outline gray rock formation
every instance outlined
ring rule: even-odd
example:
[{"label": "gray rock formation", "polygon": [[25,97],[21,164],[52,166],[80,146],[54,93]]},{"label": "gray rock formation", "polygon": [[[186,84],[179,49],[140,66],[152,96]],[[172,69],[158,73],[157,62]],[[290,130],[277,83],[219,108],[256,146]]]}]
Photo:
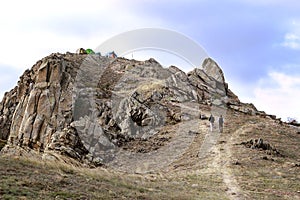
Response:
[{"label": "gray rock formation", "polygon": [[37,62],[30,70],[26,70],[15,88],[6,94],[0,104],[0,139],[7,142],[6,146],[2,149],[2,153],[8,153],[19,147],[26,150],[39,152],[46,158],[59,154],[67,155],[80,161],[94,162],[99,163],[104,160],[112,160],[115,152],[129,141],[137,139],[144,140],[162,131],[161,127],[178,123],[184,120],[189,120],[200,116],[183,111],[181,105],[189,104],[214,106],[233,109],[242,112],[252,114],[260,114],[254,106],[241,103],[236,95],[229,90],[222,71],[212,59],[208,58],[203,63],[203,69],[198,68],[187,74],[176,67],[163,68],[154,58],[146,61],[138,61],[119,58],[115,60],[97,55],[81,55],[68,53],[66,54],[52,54]]},{"label": "gray rock formation", "polygon": [[277,155],[281,155],[279,151],[275,148],[271,146],[268,142],[265,141],[261,138],[257,138],[259,139],[251,139],[251,140],[246,142],[242,142],[241,145],[243,145],[247,147],[247,148],[256,149],[261,149],[265,151],[266,151],[267,154]]}]

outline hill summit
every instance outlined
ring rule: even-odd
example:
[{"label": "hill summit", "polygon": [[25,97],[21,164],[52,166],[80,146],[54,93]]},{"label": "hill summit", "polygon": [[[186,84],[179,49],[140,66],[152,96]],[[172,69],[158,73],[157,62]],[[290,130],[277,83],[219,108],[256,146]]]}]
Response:
[{"label": "hill summit", "polygon": [[[106,158],[107,149],[122,146],[128,141],[144,137],[148,138],[162,131],[162,127],[173,125],[182,121],[200,117],[200,106],[217,104],[224,109],[230,108],[250,114],[260,114],[253,105],[244,104],[239,101],[238,97],[231,92],[226,84],[222,70],[212,59],[208,58],[203,62],[202,68],[197,68],[187,74],[174,66],[165,69],[154,59],[143,61],[130,60],[122,58],[113,59],[97,55],[83,55],[67,53],[68,54],[53,54],[37,62],[31,69],[24,72],[15,88],[6,94],[0,105],[0,135],[2,140],[7,140],[7,146],[3,151],[14,151],[15,147],[37,151],[48,157],[57,153],[66,155],[79,160],[86,159],[86,155],[95,160],[95,156],[101,160]],[[188,103],[193,104],[191,108],[195,109],[194,113],[183,113],[181,107]],[[92,142],[88,142],[81,137],[94,137]]]},{"label": "hill summit", "polygon": [[[175,173],[190,173],[198,177],[209,174],[220,180],[216,185],[226,196],[235,199],[261,198],[267,192],[274,196],[287,196],[294,199],[299,197],[299,177],[296,172],[299,167],[299,128],[282,122],[274,116],[257,110],[253,104],[242,103],[230,89],[225,80],[223,72],[216,62],[210,58],[206,58],[201,66],[187,73],[174,66],[163,68],[154,58],[144,61],[139,61],[122,58],[110,58],[94,54],[86,55],[68,53],[64,54],[54,53],[37,62],[32,68],[25,71],[15,88],[6,93],[0,104],[0,122],[1,156],[19,156],[44,160],[60,161],[78,166],[89,167],[100,166],[132,174],[144,174],[165,173],[169,181],[173,180]],[[195,183],[196,179],[189,179],[192,185],[187,187],[192,195],[196,195],[199,182]],[[225,118],[224,131],[220,131],[218,121],[221,117]],[[208,117],[214,116],[215,122],[210,131]],[[260,184],[261,180],[266,181],[265,185],[259,188],[253,185]]]}]

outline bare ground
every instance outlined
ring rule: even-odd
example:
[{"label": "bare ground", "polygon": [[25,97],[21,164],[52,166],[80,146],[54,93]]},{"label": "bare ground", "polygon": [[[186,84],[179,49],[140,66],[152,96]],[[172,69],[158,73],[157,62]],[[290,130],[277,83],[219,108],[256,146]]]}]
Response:
[{"label": "bare ground", "polygon": [[[208,130],[208,122],[196,119],[188,123],[198,124],[197,129],[190,131],[191,124],[180,124],[176,132],[187,137],[180,137],[182,143],[189,141],[182,154],[178,154],[169,162],[162,162],[169,154],[165,153],[156,161],[154,166],[163,165],[154,171],[149,170],[128,172],[109,167],[101,167],[93,169],[78,167],[62,163],[44,162],[18,157],[0,157],[0,199],[234,199],[292,199],[300,199],[300,176],[299,172],[300,156],[299,146],[300,140],[299,129],[283,124],[278,124],[274,120],[228,111],[225,120],[224,133],[220,134],[216,129],[212,134]],[[261,138],[279,151],[279,156],[262,149],[249,148],[241,143],[257,138]],[[176,134],[162,135],[166,138],[175,138]],[[145,142],[145,147],[153,148]],[[137,144],[136,149],[141,148],[141,144]],[[179,144],[173,143],[179,149]],[[150,149],[150,151],[157,151],[157,149]],[[172,147],[166,148],[173,151]],[[167,143],[173,141],[168,139]],[[152,138],[153,142],[158,141]]]}]

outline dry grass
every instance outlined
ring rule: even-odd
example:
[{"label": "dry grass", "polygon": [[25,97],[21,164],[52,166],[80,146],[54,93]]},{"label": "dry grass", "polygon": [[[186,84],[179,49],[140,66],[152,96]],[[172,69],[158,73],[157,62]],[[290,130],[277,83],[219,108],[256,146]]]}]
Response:
[{"label": "dry grass", "polygon": [[[0,157],[0,199],[181,199],[281,199],[300,199],[300,177],[299,173],[300,153],[299,149],[300,141],[300,136],[295,128],[285,125],[280,125],[271,120],[254,116],[245,115],[228,111],[226,118],[224,133],[220,135],[219,140],[207,157],[201,160],[197,157],[205,132],[200,132],[183,155],[160,172],[143,174],[130,174],[117,171],[107,168],[85,168],[78,164],[66,164],[62,162],[46,162],[36,159],[20,157]],[[269,155],[266,151],[248,148],[239,144],[254,138],[261,138],[279,151],[283,155]],[[231,187],[239,187],[239,192],[245,195],[245,198],[241,198],[237,194],[233,194]],[[203,124],[203,131],[207,129],[205,120]]]},{"label": "dry grass", "polygon": [[[275,121],[255,116],[249,116],[239,115],[237,118],[232,115],[230,121],[234,123],[229,126],[227,131],[232,134],[233,139],[233,143],[231,147],[232,157],[232,161],[238,161],[239,165],[231,164],[230,168],[232,169],[234,175],[243,191],[245,191],[253,199],[300,199],[300,177],[299,172],[300,154],[299,148],[300,142],[299,134],[296,134],[295,128],[284,124],[282,125],[276,123]],[[238,145],[242,142],[248,141],[251,139],[257,139],[261,138],[279,151],[281,155],[274,155],[261,149],[255,149],[247,148],[243,145]],[[221,139],[226,140],[226,135]],[[236,124],[239,124],[238,129]]]},{"label": "dry grass", "polygon": [[220,190],[225,190],[222,185],[222,180],[209,174],[199,174],[195,173],[189,174],[179,174],[171,176],[165,176],[161,174],[149,174],[145,175],[127,174],[102,168],[91,169],[77,167],[61,163],[49,162],[45,162],[17,157],[14,158],[0,157],[0,174],[1,178],[0,185],[0,193],[1,199],[206,199],[208,196],[212,199],[226,199],[224,192],[220,194]]}]

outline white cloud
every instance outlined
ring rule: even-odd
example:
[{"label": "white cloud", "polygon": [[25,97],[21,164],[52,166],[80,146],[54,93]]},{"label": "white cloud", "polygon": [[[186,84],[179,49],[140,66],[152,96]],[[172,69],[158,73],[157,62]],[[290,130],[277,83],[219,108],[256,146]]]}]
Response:
[{"label": "white cloud", "polygon": [[0,12],[0,18],[1,34],[0,41],[1,45],[0,52],[1,56],[0,63],[20,68],[26,68],[30,67],[39,59],[44,56],[53,52],[76,51],[78,47],[91,48],[95,48],[106,39],[121,32],[126,31],[140,27],[151,26],[158,26],[162,25],[162,21],[154,17],[140,16],[136,16],[137,13],[132,10],[132,6],[133,2],[127,3],[120,1],[98,1],[94,0],[86,1],[81,1],[77,0],[71,1],[61,1],[57,0],[41,1],[29,0],[27,1],[7,1],[1,5]]},{"label": "white cloud", "polygon": [[283,119],[281,120],[287,120],[287,117],[291,117],[295,118],[300,119],[300,109],[299,105],[300,93],[300,75],[289,75],[284,73],[278,72],[270,72],[267,78],[261,79],[259,83],[254,90],[254,96],[251,100],[259,110],[265,111],[269,114],[274,114]]},{"label": "white cloud", "polygon": [[290,24],[289,32],[286,33],[284,37],[284,40],[281,44],[282,46],[293,49],[294,50],[300,50],[300,22],[296,20],[292,20],[292,22]]},{"label": "white cloud", "polygon": [[292,49],[299,50],[300,48],[300,35],[298,35],[294,33],[287,33],[284,38],[284,42],[281,44],[285,47],[291,48]]},{"label": "white cloud", "polygon": [[91,0],[87,1],[78,0],[68,1],[51,0],[43,1],[31,0],[25,1],[18,0],[14,1],[6,1],[1,4],[0,11],[0,21],[1,33],[0,42],[1,46],[0,51],[0,75],[2,80],[0,87],[0,98],[1,100],[4,88],[11,87],[11,83],[16,83],[20,74],[15,77],[11,77],[4,80],[3,76],[5,76],[4,67],[9,66],[23,72],[26,68],[30,68],[35,62],[51,53],[58,52],[64,53],[65,51],[75,52],[78,47],[91,48],[95,48],[107,39],[122,32],[146,26],[162,26],[162,21],[152,16],[144,16],[140,13],[135,12],[134,1],[127,2],[114,0],[106,1]]}]

